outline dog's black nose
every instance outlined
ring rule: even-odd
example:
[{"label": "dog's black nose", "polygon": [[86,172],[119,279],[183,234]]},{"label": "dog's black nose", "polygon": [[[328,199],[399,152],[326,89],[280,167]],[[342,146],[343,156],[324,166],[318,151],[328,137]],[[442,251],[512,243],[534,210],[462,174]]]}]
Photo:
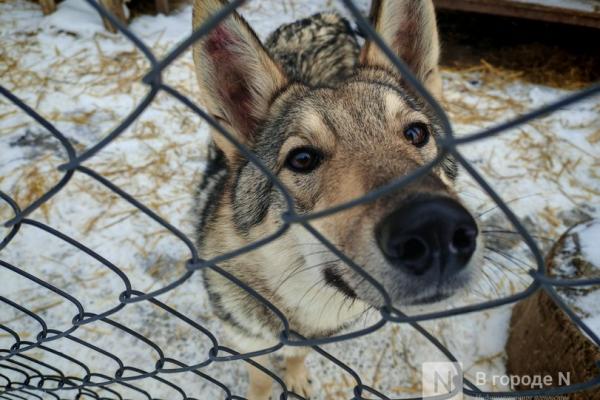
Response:
[{"label": "dog's black nose", "polygon": [[390,263],[407,272],[417,275],[422,275],[429,271],[435,271],[440,277],[449,276],[457,272],[467,265],[476,248],[478,230],[474,219],[464,207],[454,200],[444,197],[428,197],[424,198],[414,198],[384,219],[376,229],[376,238],[379,246]]}]

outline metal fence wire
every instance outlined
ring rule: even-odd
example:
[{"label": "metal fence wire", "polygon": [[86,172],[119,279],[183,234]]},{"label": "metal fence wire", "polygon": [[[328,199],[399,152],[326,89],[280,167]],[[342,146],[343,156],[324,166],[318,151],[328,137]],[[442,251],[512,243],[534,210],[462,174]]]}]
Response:
[{"label": "metal fence wire", "polygon": [[[295,211],[293,198],[274,174],[255,156],[204,111],[174,88],[162,82],[161,74],[177,57],[245,2],[237,0],[231,2],[182,42],[162,60],[158,60],[143,42],[94,0],[85,0],[105,17],[142,52],[152,66],[142,81],[151,88],[139,106],[102,140],[78,155],[72,142],[48,121],[4,87],[0,86],[0,93],[47,130],[61,143],[69,160],[57,168],[64,174],[56,185],[22,210],[8,194],[0,192],[0,197],[14,210],[14,217],[5,223],[9,233],[0,243],[0,251],[9,245],[21,227],[27,225],[46,232],[92,257],[118,276],[126,288],[119,296],[117,306],[99,314],[87,312],[78,299],[38,277],[0,259],[0,265],[39,286],[49,290],[75,306],[79,312],[72,319],[72,326],[65,330],[52,329],[40,316],[14,301],[0,295],[4,307],[9,307],[36,321],[41,329],[32,341],[23,340],[14,330],[2,324],[0,328],[15,340],[11,347],[0,351],[0,399],[61,398],[61,394],[72,391],[74,398],[123,399],[122,391],[135,391],[143,398],[152,399],[156,397],[136,385],[137,381],[144,379],[155,380],[178,392],[182,399],[192,399],[183,389],[170,381],[168,375],[189,372],[218,386],[226,399],[242,399],[217,378],[205,374],[202,369],[210,364],[240,360],[255,365],[271,377],[282,389],[281,399],[304,398],[289,390],[281,379],[272,371],[255,363],[250,357],[271,353],[285,346],[310,346],[320,355],[350,374],[355,382],[353,399],[385,399],[389,397],[364,384],[358,372],[318,346],[328,343],[356,338],[374,332],[388,323],[408,324],[419,332],[451,361],[458,361],[442,343],[419,325],[419,321],[435,319],[484,310],[521,300],[540,290],[545,291],[582,331],[599,347],[600,340],[565,303],[556,292],[556,287],[580,287],[600,284],[600,279],[572,280],[556,279],[545,275],[544,258],[532,236],[502,199],[460,153],[461,145],[496,135],[599,93],[600,84],[596,84],[517,118],[466,137],[455,138],[449,119],[440,106],[397,56],[385,44],[351,0],[341,0],[366,38],[375,42],[411,86],[434,109],[447,134],[440,140],[441,154],[435,161],[360,198],[318,213],[299,215]],[[529,271],[533,281],[523,292],[503,298],[444,311],[409,317],[392,306],[390,297],[383,287],[311,226],[311,221],[375,199],[403,187],[430,170],[447,155],[452,155],[491,198],[512,224],[535,257],[537,268]],[[161,91],[172,96],[202,118],[224,136],[283,193],[288,202],[282,228],[277,232],[253,244],[213,259],[202,259],[191,239],[132,196],[83,164],[123,133]],[[378,289],[386,304],[379,309],[380,320],[367,328],[334,337],[307,340],[291,330],[285,315],[256,291],[219,267],[217,263],[241,255],[277,239],[294,224],[301,225],[333,253]],[[115,193],[172,233],[186,245],[190,254],[185,274],[159,290],[147,293],[133,289],[127,276],[120,268],[74,239],[27,216],[64,188],[76,173],[85,174]],[[240,354],[222,345],[208,329],[156,299],[158,295],[173,290],[202,268],[210,268],[236,284],[277,315],[283,327],[278,346],[249,354]],[[109,318],[134,302],[149,302],[198,330],[210,340],[212,347],[201,364],[189,365],[179,360],[166,357],[159,346],[141,334]],[[148,371],[124,364],[112,351],[71,335],[80,328],[95,321],[101,321],[147,344],[160,355],[153,371]],[[483,398],[557,396],[587,390],[600,385],[600,375],[589,381],[556,388],[510,392],[485,392],[464,378],[463,394]],[[55,340],[70,341],[115,361],[119,366],[112,377],[94,372],[94,368],[73,357],[44,345]],[[66,375],[58,368],[27,354],[34,349],[46,352],[78,365],[86,372],[85,376],[75,377]],[[12,380],[6,374],[22,376],[22,380]],[[456,392],[434,398],[451,398]],[[51,370],[54,374],[42,374],[41,369]]]}]

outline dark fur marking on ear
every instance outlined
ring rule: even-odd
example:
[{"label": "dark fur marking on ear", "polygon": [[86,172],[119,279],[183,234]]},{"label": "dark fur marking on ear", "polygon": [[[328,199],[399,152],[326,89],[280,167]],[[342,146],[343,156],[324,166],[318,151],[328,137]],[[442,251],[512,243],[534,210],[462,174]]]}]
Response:
[{"label": "dark fur marking on ear", "polygon": [[336,288],[345,295],[350,298],[356,298],[357,296],[353,289],[346,283],[340,274],[336,271],[334,267],[327,267],[323,272],[325,280],[328,285]]},{"label": "dark fur marking on ear", "polygon": [[412,6],[408,8],[408,14],[403,24],[399,24],[392,46],[393,49],[400,49],[398,55],[407,65],[411,66],[411,70],[416,74],[420,72],[414,68],[418,66],[419,59],[420,45],[421,27],[418,18],[416,6]]},{"label": "dark fur marking on ear", "polygon": [[220,66],[215,70],[215,74],[218,81],[217,86],[218,95],[227,106],[224,108],[231,110],[228,117],[234,119],[228,122],[230,122],[243,133],[248,136],[256,128],[257,122],[256,118],[252,114],[253,108],[252,99],[252,95],[248,78],[245,74],[244,68],[240,68],[238,56],[236,54],[235,47],[243,44],[221,24],[214,29],[206,40],[205,45],[205,50],[208,56],[214,59],[214,64]]},{"label": "dark fur marking on ear", "polygon": [[221,24],[214,28],[206,40],[206,51],[211,55],[223,56],[225,54],[217,54],[225,51],[229,45],[236,43],[233,38]]}]

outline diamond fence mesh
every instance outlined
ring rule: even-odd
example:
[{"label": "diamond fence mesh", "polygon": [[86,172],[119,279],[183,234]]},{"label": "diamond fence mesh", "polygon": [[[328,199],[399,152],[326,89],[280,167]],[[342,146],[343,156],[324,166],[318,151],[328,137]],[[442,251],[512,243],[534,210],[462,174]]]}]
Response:
[{"label": "diamond fence mesh", "polygon": [[[48,121],[4,87],[0,85],[0,93],[52,134],[66,152],[69,160],[58,168],[63,176],[57,184],[22,210],[8,194],[0,192],[0,198],[12,208],[14,216],[3,224],[10,230],[0,243],[0,251],[8,246],[23,225],[44,231],[95,259],[121,280],[125,289],[119,296],[117,306],[100,313],[88,313],[80,300],[46,281],[0,259],[0,266],[58,295],[78,309],[69,329],[57,330],[48,325],[42,317],[13,300],[0,295],[0,303],[35,321],[39,328],[32,341],[24,340],[8,326],[0,325],[0,329],[14,339],[12,346],[0,350],[0,399],[80,398],[124,399],[123,391],[135,391],[141,398],[154,399],[153,394],[135,385],[141,380],[153,380],[174,389],[182,399],[192,399],[185,390],[170,380],[172,374],[192,373],[221,389],[225,399],[242,399],[216,377],[208,376],[202,369],[213,363],[224,363],[240,360],[254,365],[270,376],[282,390],[281,399],[303,397],[289,390],[278,374],[254,362],[251,357],[272,353],[286,346],[307,346],[349,374],[354,380],[354,399],[389,399],[386,395],[366,385],[355,370],[320,347],[324,344],[351,339],[370,334],[388,324],[407,324],[414,328],[446,356],[449,361],[458,361],[442,343],[422,327],[418,322],[485,310],[524,299],[539,290],[544,290],[571,319],[599,347],[600,338],[582,322],[557,293],[556,287],[582,287],[600,284],[600,279],[572,280],[556,279],[546,275],[544,259],[535,240],[503,200],[460,153],[461,145],[493,136],[600,93],[600,84],[596,84],[517,118],[469,136],[455,137],[449,119],[440,106],[376,32],[351,0],[341,0],[361,31],[381,49],[410,85],[432,108],[443,125],[446,135],[440,139],[441,154],[431,163],[360,198],[317,213],[302,215],[296,213],[293,198],[277,177],[250,151],[241,144],[224,128],[191,100],[161,80],[161,73],[182,53],[245,2],[241,0],[233,1],[183,41],[162,60],[158,60],[143,42],[94,0],[85,0],[105,17],[144,54],[152,67],[142,81],[151,88],[146,97],[109,135],[91,147],[78,154],[72,142]],[[452,155],[489,196],[512,224],[534,256],[538,268],[528,271],[534,280],[523,292],[503,298],[449,310],[414,316],[409,316],[393,306],[390,297],[379,283],[338,249],[311,225],[312,221],[376,199],[403,187],[431,170],[447,155]],[[95,171],[85,166],[84,162],[104,149],[133,123],[160,92],[168,94],[189,108],[225,137],[281,191],[287,202],[282,228],[273,234],[248,246],[212,259],[203,259],[191,239],[138,200]],[[385,305],[379,309],[380,319],[366,328],[332,337],[308,339],[291,330],[287,317],[254,289],[219,267],[219,263],[244,254],[279,238],[294,224],[301,226],[380,292]],[[124,270],[76,240],[28,216],[64,188],[76,174],[83,174],[96,181],[135,207],[169,231],[186,246],[190,255],[185,274],[158,290],[146,293],[134,289]],[[276,346],[248,354],[240,354],[221,344],[210,330],[155,298],[181,285],[203,268],[210,268],[237,285],[263,304],[281,320],[280,342]],[[189,365],[179,360],[166,357],[160,346],[142,334],[110,318],[129,305],[138,302],[148,302],[194,328],[211,342],[212,346],[201,363]],[[77,330],[95,321],[100,321],[142,342],[158,354],[158,361],[151,371],[127,365],[109,348],[103,348],[90,341],[83,341],[72,334]],[[465,378],[463,392],[469,396],[485,398],[555,396],[587,390],[600,385],[599,376],[589,381],[556,388],[511,392],[485,392]],[[45,345],[58,340],[82,346],[114,361],[118,367],[112,376],[94,372],[95,367]],[[81,367],[85,376],[69,376],[56,367],[28,354],[33,349],[62,358]],[[448,393],[435,399],[451,398],[457,393]]]}]

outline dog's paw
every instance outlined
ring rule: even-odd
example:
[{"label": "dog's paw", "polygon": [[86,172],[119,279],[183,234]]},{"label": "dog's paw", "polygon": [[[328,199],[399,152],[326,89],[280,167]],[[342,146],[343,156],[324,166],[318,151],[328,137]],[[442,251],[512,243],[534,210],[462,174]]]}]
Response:
[{"label": "dog's paw", "polygon": [[247,400],[272,400],[272,392],[270,389],[266,390],[254,387],[255,388],[251,387],[247,392],[246,397]]},{"label": "dog's paw", "polygon": [[289,368],[289,364],[285,372],[284,381],[288,390],[293,392],[305,398],[306,399],[310,399],[312,392],[312,382],[307,368],[303,364],[297,365],[296,364],[293,368]]}]

